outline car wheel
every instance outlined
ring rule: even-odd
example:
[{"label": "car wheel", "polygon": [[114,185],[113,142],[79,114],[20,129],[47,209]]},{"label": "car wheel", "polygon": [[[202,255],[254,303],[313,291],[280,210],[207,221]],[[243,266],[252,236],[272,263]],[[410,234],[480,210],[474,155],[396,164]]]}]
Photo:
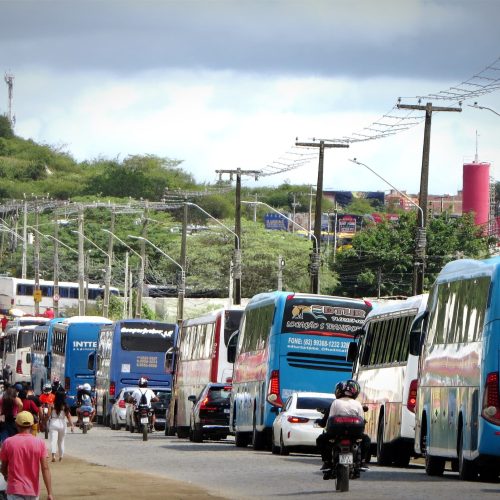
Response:
[{"label": "car wheel", "polygon": [[289,451],[287,447],[285,445],[283,439],[283,435],[281,431],[280,436],[280,443],[279,454],[283,456],[288,456],[290,452]]},{"label": "car wheel", "polygon": [[196,428],[196,424],[194,424],[194,426],[192,430],[192,441],[198,443],[204,442],[203,441],[203,435],[201,430]]}]

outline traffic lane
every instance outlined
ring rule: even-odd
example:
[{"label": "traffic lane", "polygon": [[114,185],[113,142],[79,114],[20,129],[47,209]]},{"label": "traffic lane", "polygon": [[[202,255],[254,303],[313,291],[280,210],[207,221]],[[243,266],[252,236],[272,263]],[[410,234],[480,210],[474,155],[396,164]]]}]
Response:
[{"label": "traffic lane", "polygon": [[343,494],[335,492],[335,481],[324,481],[320,472],[321,460],[318,455],[292,454],[286,457],[235,447],[233,439],[217,442],[192,443],[187,440],[164,436],[163,433],[153,433],[147,442],[143,442],[141,435],[95,427],[86,435],[67,435],[67,454],[103,465],[151,473],[197,485],[216,495],[234,499],[275,498],[294,498],[302,494],[317,499],[326,498],[333,494],[343,496],[348,494],[353,498],[387,499],[387,495],[400,499],[427,498],[438,495],[441,500],[455,500],[466,495],[477,498],[490,498],[500,492],[499,485],[484,483],[471,483],[459,481],[457,473],[447,472],[440,479],[426,476],[423,466],[417,464],[405,469],[370,466],[370,470],[363,473],[359,480],[351,481],[349,493]]}]

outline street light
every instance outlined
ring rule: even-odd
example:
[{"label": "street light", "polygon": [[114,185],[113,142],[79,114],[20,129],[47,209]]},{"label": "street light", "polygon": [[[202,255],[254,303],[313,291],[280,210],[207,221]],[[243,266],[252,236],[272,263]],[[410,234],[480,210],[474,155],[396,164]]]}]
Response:
[{"label": "street light", "polygon": [[[363,166],[369,170],[375,175],[387,184],[419,210],[421,215],[420,220],[420,226],[417,230],[416,242],[415,242],[414,265],[415,265],[414,272],[413,295],[422,294],[423,292],[424,269],[426,246],[426,234],[423,209],[409,197],[404,193],[399,190],[388,181],[377,173],[370,167],[354,158],[348,160],[356,164]],[[419,281],[417,278],[418,260],[421,259],[420,274],[421,279]],[[423,289],[419,289],[418,282]]]},{"label": "street light", "polygon": [[[137,252],[121,239],[109,230],[102,228],[101,230],[105,232],[113,237],[132,252],[139,257],[141,261],[141,265],[139,279],[139,286],[142,288],[144,285],[144,276],[145,264],[144,259],[141,254]],[[135,316],[137,318],[141,318],[142,308],[142,293],[137,293],[137,300]]]},{"label": "street light", "polygon": [[238,283],[241,283],[242,272],[241,267],[241,251],[240,238],[237,233],[232,230],[197,204],[190,202],[185,202],[185,204],[189,206],[193,206],[197,208],[214,221],[235,236],[236,240],[236,247],[234,253],[234,280],[235,298],[234,302],[237,306],[241,304],[241,286],[238,286]]},{"label": "street light", "polygon": [[171,257],[165,252],[156,245],[149,240],[144,237],[138,236],[128,235],[129,238],[140,240],[146,242],[154,248],[178,267],[180,268],[181,272],[181,276],[180,283],[178,287],[178,300],[177,317],[177,321],[179,326],[182,324],[183,318],[184,298],[185,294],[185,272],[183,267],[175,260]]},{"label": "street light", "polygon": [[317,236],[311,231],[305,228],[273,207],[264,202],[258,201],[241,201],[242,204],[252,205],[256,204],[265,206],[282,217],[291,222],[303,230],[312,237],[315,241],[314,249],[312,254],[312,259],[310,271],[311,277],[317,277],[317,280],[311,279],[312,282],[316,281],[318,284],[317,290],[311,290],[312,293],[320,294],[319,285],[319,277],[320,259],[320,255],[318,252],[319,249]]},{"label": "street light", "polygon": [[500,116],[500,113],[488,107],[483,106],[479,106],[477,102],[473,102],[475,103],[473,105],[469,105],[467,106],[483,110],[484,109],[488,110],[497,115],[498,116]]},{"label": "street light", "polygon": [[77,230],[70,231],[81,236],[90,243],[102,253],[106,256],[107,260],[105,278],[105,285],[103,305],[103,316],[108,318],[109,312],[110,290],[111,276],[112,256],[105,251],[87,237],[81,232]]}]

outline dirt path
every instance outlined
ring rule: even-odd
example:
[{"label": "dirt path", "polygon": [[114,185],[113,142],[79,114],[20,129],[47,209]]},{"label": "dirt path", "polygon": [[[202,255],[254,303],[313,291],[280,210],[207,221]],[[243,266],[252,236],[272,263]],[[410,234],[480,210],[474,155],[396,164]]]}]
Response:
[{"label": "dirt path", "polygon": [[[101,500],[115,500],[121,497],[140,500],[144,498],[153,499],[209,499],[217,500],[221,498],[211,495],[205,491],[189,484],[166,479],[158,476],[119,470],[94,464],[67,456],[60,462],[50,463],[55,500],[78,499],[91,498]],[[40,500],[46,499],[46,491],[42,481]]]}]

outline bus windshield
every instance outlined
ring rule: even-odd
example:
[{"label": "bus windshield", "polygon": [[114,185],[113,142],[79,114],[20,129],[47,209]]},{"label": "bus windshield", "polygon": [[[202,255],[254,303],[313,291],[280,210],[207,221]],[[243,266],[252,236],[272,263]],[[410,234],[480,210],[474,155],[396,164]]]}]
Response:
[{"label": "bus windshield", "polygon": [[351,336],[360,329],[363,324],[366,314],[366,310],[358,306],[354,308],[352,304],[346,301],[343,305],[341,300],[334,305],[323,303],[319,299],[309,298],[296,298],[286,301],[281,330],[282,333],[296,333],[317,332],[332,333],[342,336]]},{"label": "bus windshield", "polygon": [[18,336],[17,348],[22,348],[31,347],[33,343],[33,330],[20,330]]},{"label": "bus windshield", "polygon": [[174,346],[174,326],[170,324],[168,329],[165,328],[165,324],[157,323],[144,323],[132,322],[128,323],[124,322],[121,327],[121,348],[126,351],[161,352],[165,352]]}]

